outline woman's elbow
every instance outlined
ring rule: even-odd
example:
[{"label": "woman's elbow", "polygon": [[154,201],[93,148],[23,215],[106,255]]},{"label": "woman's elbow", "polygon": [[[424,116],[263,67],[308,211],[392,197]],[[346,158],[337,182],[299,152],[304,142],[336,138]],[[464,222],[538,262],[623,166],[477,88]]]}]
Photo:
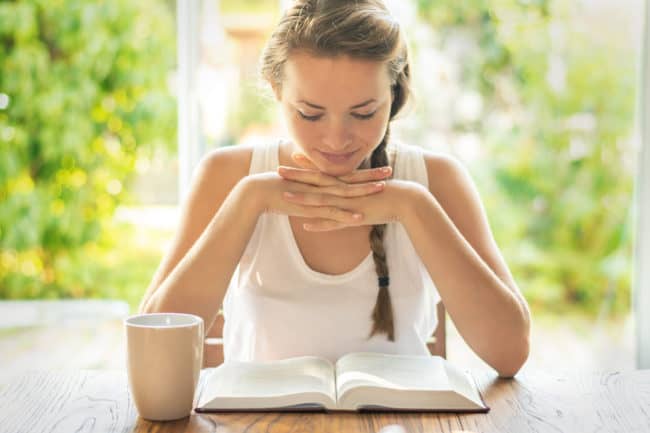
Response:
[{"label": "woman's elbow", "polygon": [[493,365],[499,376],[503,378],[512,378],[521,370],[528,358],[530,353],[530,344],[528,335],[526,335],[519,344],[516,345],[516,349],[512,352],[497,365]]},{"label": "woman's elbow", "polygon": [[519,326],[512,328],[517,331],[518,336],[513,338],[513,343],[505,356],[501,360],[498,366],[494,366],[500,377],[505,378],[512,378],[521,370],[528,358],[530,353],[530,342],[531,316],[528,308],[525,303],[522,309],[521,320]]}]

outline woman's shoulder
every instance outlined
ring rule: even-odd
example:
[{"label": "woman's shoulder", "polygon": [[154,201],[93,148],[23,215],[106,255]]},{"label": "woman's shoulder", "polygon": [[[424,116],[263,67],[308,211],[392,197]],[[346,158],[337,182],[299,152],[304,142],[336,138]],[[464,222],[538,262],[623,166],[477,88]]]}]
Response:
[{"label": "woman's shoulder", "polygon": [[199,165],[209,176],[213,177],[241,178],[247,175],[249,170],[251,160],[255,146],[251,145],[234,145],[222,147],[209,151],[202,159]]},{"label": "woman's shoulder", "polygon": [[254,146],[250,145],[234,145],[221,147],[207,152],[202,158],[194,171],[192,185],[189,193],[196,200],[207,203],[216,204],[221,202],[239,182],[249,174],[249,168]]},{"label": "woman's shoulder", "polygon": [[408,167],[415,167],[419,166],[424,162],[426,169],[429,185],[434,185],[441,174],[447,174],[462,164],[454,156],[413,144],[407,143],[400,141],[393,141],[387,149],[390,159],[394,160],[395,164],[399,164],[401,169],[408,171]]},{"label": "woman's shoulder", "polygon": [[273,140],[269,140],[249,142],[220,147],[209,152],[203,157],[200,163],[200,170],[213,181],[219,182],[221,184],[234,185],[242,179],[250,174],[251,166],[253,162],[253,158],[257,158],[259,166],[259,157],[265,158],[269,155],[264,151],[273,147]]},{"label": "woman's shoulder", "polygon": [[453,196],[458,188],[467,187],[470,179],[469,173],[467,169],[460,159],[448,153],[398,141],[393,143],[391,151],[396,155],[397,159],[416,161],[423,161],[426,171],[429,189],[436,197],[441,196]]},{"label": "woman's shoulder", "polygon": [[460,159],[450,154],[438,151],[434,151],[429,149],[421,149],[422,157],[426,166],[430,182],[438,179],[442,181],[448,180],[450,176],[457,176],[461,173],[466,172],[466,168]]},{"label": "woman's shoulder", "polygon": [[474,220],[470,225],[474,225],[483,211],[478,189],[466,165],[456,156],[446,153],[423,149],[422,154],[426,168],[429,184],[429,190],[447,213],[457,225],[467,225],[459,222],[463,220]]}]

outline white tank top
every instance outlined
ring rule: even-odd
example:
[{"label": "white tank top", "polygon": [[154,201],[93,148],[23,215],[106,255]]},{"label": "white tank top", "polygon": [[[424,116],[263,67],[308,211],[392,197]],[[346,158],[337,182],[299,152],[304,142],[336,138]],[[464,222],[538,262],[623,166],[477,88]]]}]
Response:
[{"label": "white tank top", "polygon": [[[321,356],[333,362],[346,353],[358,351],[421,355],[429,354],[426,342],[437,326],[436,304],[440,299],[437,289],[416,252],[403,226],[398,223],[388,223],[384,240],[390,279],[389,290],[393,307],[395,342],[388,341],[386,334],[376,334],[368,340],[372,324],[371,314],[376,302],[378,290],[378,281],[371,252],[355,269],[343,274],[331,275],[315,271],[307,265],[298,247],[286,215],[263,214],[259,219],[225,295],[223,309],[225,321],[223,331],[224,361],[265,361],[305,355]],[[390,149],[396,151],[393,178],[415,181],[428,187],[427,171],[421,151],[418,147],[400,144]],[[279,142],[254,147],[249,174],[276,170],[279,163]]]}]

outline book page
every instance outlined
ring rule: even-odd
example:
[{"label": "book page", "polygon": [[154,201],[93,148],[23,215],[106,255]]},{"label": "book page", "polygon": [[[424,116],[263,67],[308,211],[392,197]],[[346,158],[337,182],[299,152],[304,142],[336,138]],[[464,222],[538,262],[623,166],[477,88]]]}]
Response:
[{"label": "book page", "polygon": [[335,402],[336,396],[333,365],[327,359],[311,356],[305,356],[282,360],[262,362],[241,362],[229,361],[216,368],[208,379],[200,397],[199,407],[215,398],[264,398],[291,394],[312,393],[322,393],[327,395]]},{"label": "book page", "polygon": [[482,405],[483,403],[481,396],[471,375],[467,372],[463,372],[450,363],[445,363],[446,371],[452,385],[452,389],[466,397],[477,404]]},{"label": "book page", "polygon": [[373,386],[396,389],[419,390],[450,390],[452,386],[446,372],[442,358],[429,356],[416,356],[394,355],[378,353],[351,353],[340,358],[336,363],[337,391],[339,396],[349,389],[356,386]]},{"label": "book page", "polygon": [[339,359],[336,364],[337,391],[339,408],[347,410],[358,410],[362,408],[381,408],[454,411],[488,410],[481,400],[479,392],[469,373],[465,373],[441,357],[426,355],[401,355],[365,352],[347,354]]}]

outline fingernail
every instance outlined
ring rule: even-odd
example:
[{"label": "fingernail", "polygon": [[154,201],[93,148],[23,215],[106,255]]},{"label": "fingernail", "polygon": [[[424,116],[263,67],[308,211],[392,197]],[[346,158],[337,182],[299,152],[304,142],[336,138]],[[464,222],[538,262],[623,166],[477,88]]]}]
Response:
[{"label": "fingernail", "polygon": [[298,159],[303,160],[305,159],[305,156],[301,154],[294,154],[294,157]]},{"label": "fingernail", "polygon": [[389,166],[387,167],[383,167],[381,170],[382,173],[390,173],[391,171],[391,167]]},{"label": "fingernail", "polygon": [[284,196],[288,198],[294,198],[295,196],[296,195],[290,192],[286,191],[285,193],[284,191]]},{"label": "fingernail", "polygon": [[376,183],[375,186],[377,188],[383,188],[385,184],[381,182],[380,183]]},{"label": "fingernail", "polygon": [[353,218],[357,220],[360,220],[363,216],[363,215],[359,213],[356,213],[352,215]]}]

